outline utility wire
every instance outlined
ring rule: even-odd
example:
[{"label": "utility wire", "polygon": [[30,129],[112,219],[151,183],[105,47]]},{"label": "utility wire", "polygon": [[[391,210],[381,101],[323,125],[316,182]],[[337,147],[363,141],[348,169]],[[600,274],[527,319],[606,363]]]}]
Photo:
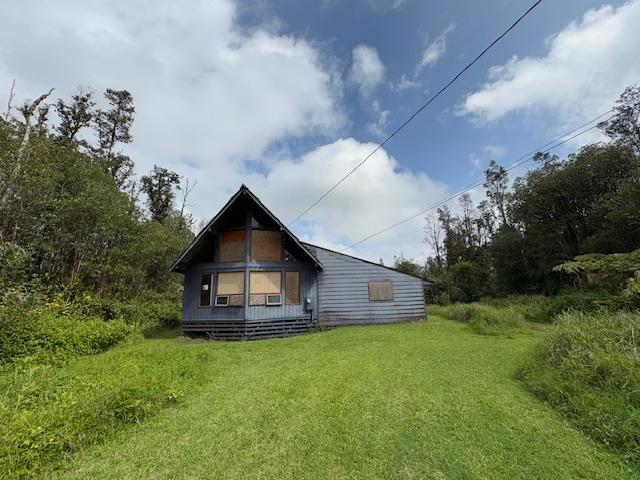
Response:
[{"label": "utility wire", "polygon": [[[574,133],[614,111],[611,109],[580,126],[529,152],[521,156],[504,169],[510,171],[532,160],[532,155],[538,152],[542,153],[546,153],[598,127],[597,124],[590,127],[578,133]],[[443,205],[461,195],[485,184],[485,180],[483,180],[468,186],[443,200],[442,200],[406,218],[368,236],[348,246],[340,251],[343,252],[361,244],[370,239],[388,231],[432,210]],[[541,150],[549,145],[547,149]],[[566,138],[569,134],[570,137]],[[558,141],[564,138],[566,139]]]},{"label": "utility wire", "polygon": [[425,103],[418,108],[414,113],[390,134],[383,142],[379,144],[361,161],[312,204],[291,221],[287,226],[288,228],[295,223],[308,212],[312,209],[334,190],[350,176],[372,156],[387,143],[427,107],[456,81],[461,76],[514,28],[535,8],[543,1],[538,0],[532,5],[514,22],[499,36],[457,74],[445,85]]}]

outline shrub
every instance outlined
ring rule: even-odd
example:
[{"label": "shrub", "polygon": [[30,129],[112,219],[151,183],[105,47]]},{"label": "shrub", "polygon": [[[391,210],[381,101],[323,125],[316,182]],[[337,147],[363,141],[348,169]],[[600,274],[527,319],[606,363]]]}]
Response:
[{"label": "shrub", "polygon": [[461,261],[452,266],[449,272],[451,282],[455,287],[450,288],[450,295],[452,300],[467,302],[474,301],[487,294],[489,289],[490,279],[488,270],[475,262],[469,261]]},{"label": "shrub", "polygon": [[143,332],[149,332],[161,328],[173,328],[180,325],[181,317],[181,307],[180,303],[162,296],[149,294],[145,297],[126,301],[114,300],[86,295],[76,300],[73,306],[74,311],[84,316],[98,316],[106,320],[118,319],[129,325],[133,326]]},{"label": "shrub", "polygon": [[71,356],[100,353],[119,343],[134,334],[135,329],[120,320],[107,322],[95,317],[85,318],[74,315],[57,315],[47,310],[0,306],[0,363],[26,357],[39,362],[55,362]]},{"label": "shrub", "polygon": [[447,307],[442,305],[437,304],[427,305],[427,315],[433,315],[446,317]]},{"label": "shrub", "polygon": [[606,446],[640,465],[640,314],[634,313],[600,311],[592,314],[576,312],[562,314],[558,317],[557,322],[527,366],[518,375],[535,395],[549,403],[572,421],[581,430]]}]

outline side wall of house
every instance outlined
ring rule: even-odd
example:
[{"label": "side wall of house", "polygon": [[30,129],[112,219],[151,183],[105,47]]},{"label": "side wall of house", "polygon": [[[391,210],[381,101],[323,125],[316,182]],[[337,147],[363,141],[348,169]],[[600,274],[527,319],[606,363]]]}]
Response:
[{"label": "side wall of house", "polygon": [[[323,270],[318,273],[318,317],[320,326],[332,326],[358,324],[387,323],[425,319],[425,307],[423,283],[421,279],[390,269],[321,248],[309,247],[323,265]],[[369,301],[369,281],[391,280],[394,300],[386,301]]]}]

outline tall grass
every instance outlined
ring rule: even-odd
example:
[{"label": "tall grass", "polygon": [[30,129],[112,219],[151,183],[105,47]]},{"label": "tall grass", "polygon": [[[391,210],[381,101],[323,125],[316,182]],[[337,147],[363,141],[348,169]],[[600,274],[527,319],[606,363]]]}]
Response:
[{"label": "tall grass", "polygon": [[0,364],[20,359],[22,362],[41,363],[55,363],[74,356],[100,353],[127,339],[149,335],[160,329],[174,328],[180,325],[180,305],[167,299],[122,301],[92,298],[89,297],[73,303],[57,298],[45,305],[24,305],[20,304],[0,305]]},{"label": "tall grass", "polygon": [[526,323],[524,316],[519,310],[513,307],[496,307],[479,303],[457,303],[447,307],[437,306],[430,306],[427,312],[466,323],[477,333],[487,334],[502,333],[524,327]]},{"label": "tall grass", "polygon": [[76,355],[86,355],[100,353],[135,335],[136,329],[120,320],[114,320],[107,322],[100,318],[94,317],[87,318],[75,315],[58,315],[44,310],[10,307],[0,307],[0,364],[20,359],[33,363],[54,363]]},{"label": "tall grass", "polygon": [[529,389],[537,396],[550,404],[574,423],[578,428],[604,445],[640,465],[640,313],[610,313],[602,311],[596,313],[564,313],[557,317],[556,325],[540,346],[536,354],[519,375]]},{"label": "tall grass", "polygon": [[49,478],[48,473],[62,465],[75,453],[103,440],[128,424],[137,423],[161,409],[178,402],[185,393],[204,378],[202,363],[208,360],[209,352],[191,348],[181,340],[175,342],[161,341],[127,343],[102,354],[74,358],[62,365],[26,364],[17,361],[0,367],[0,478]]}]

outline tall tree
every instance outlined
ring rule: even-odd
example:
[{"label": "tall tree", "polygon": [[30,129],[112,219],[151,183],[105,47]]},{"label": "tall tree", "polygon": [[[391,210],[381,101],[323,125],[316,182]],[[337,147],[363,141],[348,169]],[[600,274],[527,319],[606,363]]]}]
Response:
[{"label": "tall tree", "polygon": [[434,252],[436,265],[440,268],[444,266],[442,251],[443,251],[442,238],[443,233],[441,225],[434,215],[425,216],[425,224],[424,228],[425,234],[424,242],[431,246]]},{"label": "tall tree", "polygon": [[132,142],[131,128],[133,123],[135,109],[132,95],[126,90],[119,90],[107,89],[104,95],[111,107],[108,111],[99,109],[95,116],[95,125],[98,138],[98,146],[96,153],[104,163],[105,170],[114,180],[120,189],[127,187],[133,174],[133,162],[128,156],[114,150],[118,143],[128,144]]},{"label": "tall tree", "polygon": [[598,127],[604,131],[610,138],[622,145],[632,148],[636,154],[640,154],[640,86],[634,85],[626,88],[617,101],[613,109],[615,113],[611,118],[598,124]]},{"label": "tall tree", "polygon": [[60,124],[55,128],[60,136],[70,141],[76,141],[76,138],[81,129],[90,126],[94,116],[94,111],[95,103],[92,98],[93,96],[93,91],[86,89],[78,88],[78,90],[72,97],[71,102],[67,103],[63,99],[59,99],[56,104],[56,110],[60,119]]},{"label": "tall tree", "polygon": [[485,172],[485,181],[484,186],[486,190],[486,194],[494,208],[498,211],[502,225],[508,225],[507,213],[507,209],[509,197],[508,188],[508,174],[506,169],[498,164],[493,160],[491,160],[489,167]]},{"label": "tall tree", "polygon": [[152,220],[162,223],[170,216],[174,209],[174,200],[175,198],[174,187],[180,188],[180,176],[176,173],[155,165],[151,173],[142,177],[142,190],[147,196],[147,204]]},{"label": "tall tree", "polygon": [[465,193],[458,198],[461,209],[461,213],[462,215],[459,223],[460,225],[461,233],[463,237],[467,248],[472,248],[477,245],[474,225],[475,223],[475,213],[472,199],[468,193]]},{"label": "tall tree", "polygon": [[[3,192],[0,198],[0,215],[6,215],[5,208],[9,198],[15,189],[15,184],[22,168],[24,159],[33,128],[32,121],[33,117],[37,112],[39,108],[46,98],[50,96],[54,89],[52,87],[48,92],[41,95],[33,101],[27,100],[19,110],[22,114],[24,122],[24,130],[22,134],[22,139],[16,155],[10,167],[9,173],[6,178],[2,178],[2,182]],[[0,235],[2,235],[2,225],[0,222]],[[46,121],[46,111],[44,117]]]}]

